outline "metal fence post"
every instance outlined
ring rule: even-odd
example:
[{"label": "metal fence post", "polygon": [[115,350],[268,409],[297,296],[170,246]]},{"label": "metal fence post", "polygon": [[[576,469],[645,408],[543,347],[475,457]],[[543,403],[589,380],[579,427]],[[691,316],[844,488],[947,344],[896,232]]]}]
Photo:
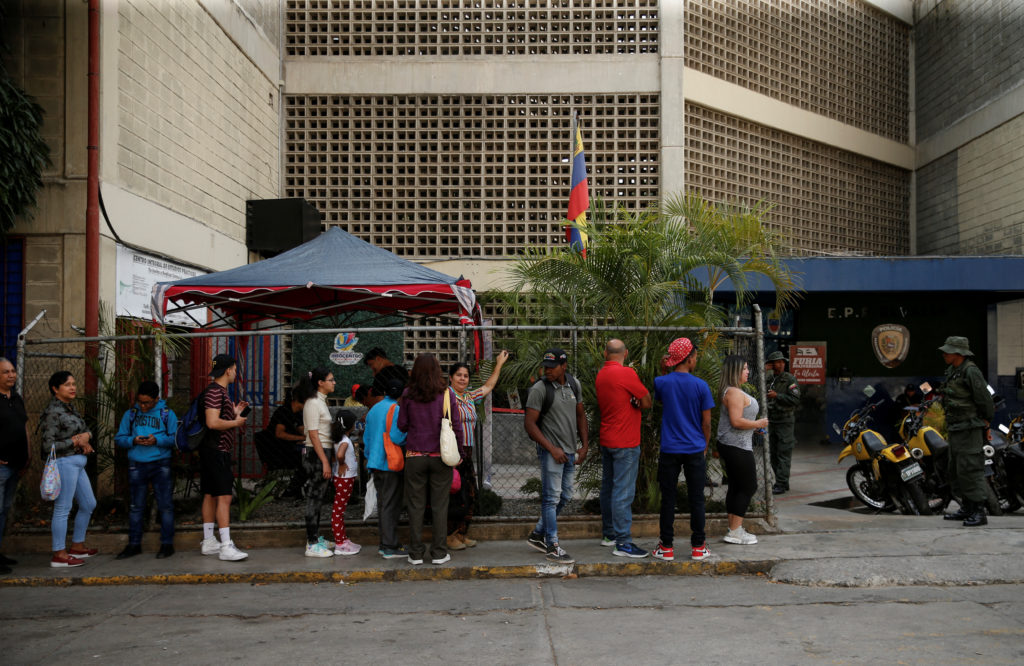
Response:
[{"label": "metal fence post", "polygon": [[16,352],[17,356],[16,361],[16,385],[15,389],[19,395],[24,395],[23,390],[23,382],[25,363],[25,345],[28,333],[39,321],[46,314],[47,310],[43,308],[36,316],[18,335],[16,345]]}]

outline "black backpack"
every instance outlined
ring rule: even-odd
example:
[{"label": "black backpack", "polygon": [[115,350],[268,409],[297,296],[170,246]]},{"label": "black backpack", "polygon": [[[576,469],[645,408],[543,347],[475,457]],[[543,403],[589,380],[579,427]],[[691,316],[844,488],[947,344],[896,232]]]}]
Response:
[{"label": "black backpack", "polygon": [[[555,388],[554,384],[546,379],[543,379],[545,390],[545,396],[537,420],[537,425],[539,427],[545,415],[553,406],[555,394]],[[577,403],[581,400],[580,392],[575,379],[570,373],[566,372],[565,375],[566,381],[573,393]]]}]

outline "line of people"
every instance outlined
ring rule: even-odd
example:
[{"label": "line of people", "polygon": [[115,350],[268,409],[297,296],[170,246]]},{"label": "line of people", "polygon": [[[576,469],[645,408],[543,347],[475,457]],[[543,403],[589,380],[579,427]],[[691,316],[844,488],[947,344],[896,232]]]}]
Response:
[{"label": "line of people", "polygon": [[[689,500],[691,557],[694,561],[710,558],[705,531],[706,453],[711,440],[711,411],[716,404],[707,383],[693,374],[698,358],[692,341],[681,337],[672,342],[662,360],[662,375],[655,378],[653,397],[663,404],[657,476],[661,497],[658,543],[651,553],[637,546],[631,539],[632,509],[639,466],[641,435],[641,411],[652,406],[652,396],[634,370],[625,364],[629,351],[620,339],[609,339],[604,350],[605,361],[594,382],[600,415],[602,545],[613,548],[613,555],[641,559],[649,555],[665,561],[674,561],[674,525],[679,475],[685,478]],[[574,470],[586,458],[589,448],[589,431],[579,382],[567,372],[567,354],[555,347],[546,351],[542,359],[545,377],[530,388],[525,413],[525,430],[536,445],[542,480],[541,517],[526,542],[555,563],[574,563],[574,558],[558,545],[557,517],[572,497]],[[718,451],[725,465],[729,486],[726,501],[729,529],[724,542],[752,546],[758,539],[743,528],[743,520],[758,484],[752,445],[752,432],[767,427],[768,418],[756,418],[759,410],[757,399],[741,390],[749,375],[749,364],[740,356],[728,356],[723,363],[720,393],[724,409],[717,431]]]},{"label": "line of people", "polygon": [[[450,560],[449,552],[477,545],[468,535],[477,489],[472,457],[478,403],[494,389],[509,353],[502,351],[487,383],[471,390],[469,366],[453,364],[446,383],[436,358],[428,353],[416,358],[407,382],[393,370],[374,380],[378,399],[365,415],[364,455],[379,505],[380,556],[422,564],[429,546],[422,541],[423,518],[429,505],[434,527],[428,555],[435,565]],[[307,557],[351,556],[363,549],[346,536],[344,516],[358,472],[357,456],[350,435],[357,421],[354,413],[344,408],[332,417],[326,397],[334,392],[335,378],[326,368],[315,368],[300,382],[285,409],[302,413],[302,426],[271,422],[276,437],[303,443],[301,462],[305,477]],[[689,338],[673,340],[663,361],[663,374],[655,379],[653,397],[664,405],[657,476],[661,494],[660,540],[650,555],[666,561],[674,560],[674,525],[677,485],[682,472],[689,492],[691,559],[707,559],[703,493],[714,400],[707,384],[693,374],[698,354]],[[541,361],[545,375],[528,390],[524,428],[536,445],[542,485],[540,517],[526,541],[552,561],[566,563],[575,561],[558,543],[557,517],[572,498],[575,469],[589,453],[589,432],[580,383],[567,372],[567,353],[558,348],[546,351]],[[639,459],[641,411],[652,407],[652,395],[626,363],[628,351],[621,340],[611,339],[604,348],[605,362],[595,379],[600,418],[602,542],[618,556],[642,558],[650,553],[633,543],[630,532]],[[84,543],[95,500],[84,465],[92,450],[90,430],[72,403],[76,395],[75,378],[64,370],[50,378],[51,401],[40,422],[43,455],[55,450],[64,485],[54,507],[52,567],[75,567],[97,552]],[[141,554],[142,518],[149,485],[153,488],[161,523],[159,559],[173,555],[174,522],[171,459],[178,422],[152,382],[142,382],[134,406],[123,415],[115,442],[128,454],[130,491],[129,540],[118,560]],[[217,355],[201,400],[208,435],[199,450],[203,529],[200,552],[231,562],[248,557],[230,539],[229,513],[234,483],[231,456],[238,428],[246,422],[247,402],[232,402],[227,389],[235,380],[238,365],[230,355]],[[742,391],[750,370],[744,358],[730,355],[723,364],[720,396],[724,410],[716,437],[729,480],[727,542],[748,545],[757,541],[741,524],[757,485],[750,434],[767,426],[754,397]],[[450,420],[461,459],[453,468],[440,461],[442,420]],[[332,541],[319,534],[322,505],[333,480],[335,501],[331,511]],[[408,548],[398,541],[398,519],[404,506],[410,525]],[[79,503],[70,548],[65,548],[67,521],[73,499]],[[15,414],[19,397],[7,390],[4,415]],[[8,383],[10,362],[0,359],[0,390]],[[381,352],[372,359],[381,368],[394,367]],[[28,434],[22,422],[26,452]]]}]

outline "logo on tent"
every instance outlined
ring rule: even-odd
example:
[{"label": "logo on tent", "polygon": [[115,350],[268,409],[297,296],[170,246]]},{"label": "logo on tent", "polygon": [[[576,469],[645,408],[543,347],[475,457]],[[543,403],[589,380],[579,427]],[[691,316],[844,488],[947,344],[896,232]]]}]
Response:
[{"label": "logo on tent", "polygon": [[363,359],[363,353],[351,351],[359,340],[353,332],[340,333],[335,337],[333,345],[335,350],[329,357],[331,361],[337,365],[345,366],[356,365]]}]

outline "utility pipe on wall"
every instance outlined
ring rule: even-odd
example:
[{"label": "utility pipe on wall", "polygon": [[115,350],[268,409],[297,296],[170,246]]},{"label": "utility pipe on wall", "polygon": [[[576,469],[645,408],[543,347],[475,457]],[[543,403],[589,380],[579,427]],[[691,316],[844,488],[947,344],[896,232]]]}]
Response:
[{"label": "utility pipe on wall", "polygon": [[[98,337],[99,301],[99,139],[99,38],[99,0],[88,0],[88,95],[86,243],[85,292],[85,325],[86,337]],[[98,378],[91,363],[86,362],[84,370],[85,391],[87,395],[97,395]],[[98,350],[96,343],[86,343],[86,358],[96,358]]]}]

